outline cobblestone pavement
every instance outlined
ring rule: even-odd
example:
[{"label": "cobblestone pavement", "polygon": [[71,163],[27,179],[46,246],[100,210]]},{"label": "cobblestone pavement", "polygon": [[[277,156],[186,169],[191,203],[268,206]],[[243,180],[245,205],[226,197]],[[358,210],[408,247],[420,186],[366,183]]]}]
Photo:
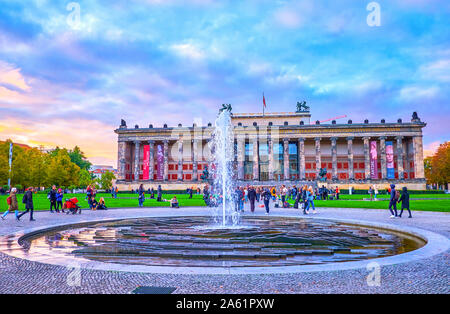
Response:
[{"label": "cobblestone pavement", "polygon": [[[197,275],[151,274],[106,271],[82,270],[80,286],[76,284],[74,269],[23,260],[0,253],[0,293],[128,293],[139,286],[177,287],[176,293],[248,293],[252,294],[269,293],[446,293],[450,293],[449,277],[450,273],[449,257],[450,251],[417,261],[382,267],[380,286],[368,286],[367,281],[369,271],[364,268],[354,270],[283,274],[235,275]],[[8,234],[26,229],[56,224],[119,217],[179,215],[209,215],[209,210],[205,208],[184,208],[175,210],[166,208],[146,208],[142,209],[120,209],[92,212],[88,210],[77,216],[39,212],[35,214],[36,222],[30,222],[25,215],[20,222],[16,222],[12,214],[4,221],[0,221],[0,235]],[[316,218],[358,219],[420,228],[432,231],[450,237],[450,215],[446,213],[424,212],[413,212],[413,218],[389,219],[389,212],[385,210],[325,208],[319,208]],[[301,216],[298,210],[288,209],[274,209],[271,215],[296,215]],[[258,214],[263,214],[262,209],[258,208]]]}]

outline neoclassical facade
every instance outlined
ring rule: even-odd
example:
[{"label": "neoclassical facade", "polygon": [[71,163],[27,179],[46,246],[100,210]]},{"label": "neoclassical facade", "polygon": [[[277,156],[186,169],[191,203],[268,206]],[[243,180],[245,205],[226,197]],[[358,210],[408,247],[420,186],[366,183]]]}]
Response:
[{"label": "neoclassical facade", "polygon": [[[234,138],[235,151],[233,163],[235,179],[244,184],[256,183],[261,185],[302,184],[319,180],[320,169],[326,169],[326,184],[333,186],[364,188],[374,184],[382,188],[393,182],[412,189],[425,189],[422,138],[422,128],[426,126],[414,112],[412,120],[404,123],[400,118],[395,122],[382,121],[374,123],[366,120],[362,123],[354,123],[350,120],[339,124],[336,120],[324,125],[318,121],[311,123],[311,116],[309,112],[297,112],[238,114],[233,114]],[[147,128],[128,128],[123,120],[121,126],[115,131],[118,135],[118,185],[120,189],[134,189],[141,183],[149,187],[160,183],[164,188],[179,189],[202,184],[201,176],[205,166],[214,169],[211,153],[214,149],[212,137],[214,125],[185,127],[181,126],[156,128],[151,125]]]}]

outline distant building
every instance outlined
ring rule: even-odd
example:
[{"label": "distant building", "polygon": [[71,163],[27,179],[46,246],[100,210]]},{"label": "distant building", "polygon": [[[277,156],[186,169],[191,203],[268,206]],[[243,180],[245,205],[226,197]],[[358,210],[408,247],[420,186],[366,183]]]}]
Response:
[{"label": "distant building", "polygon": [[105,172],[110,171],[108,172],[113,172],[116,177],[117,177],[118,173],[116,169],[115,170],[112,166],[102,165],[94,165],[90,167],[89,172],[96,178],[100,179]]}]

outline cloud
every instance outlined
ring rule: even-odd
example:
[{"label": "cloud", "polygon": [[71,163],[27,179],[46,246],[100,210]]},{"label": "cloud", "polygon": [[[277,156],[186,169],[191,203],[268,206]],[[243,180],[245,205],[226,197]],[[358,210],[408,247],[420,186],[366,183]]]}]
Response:
[{"label": "cloud", "polygon": [[7,86],[9,86],[13,88],[17,88],[23,91],[28,91],[30,88],[27,83],[26,83],[24,78],[21,73],[21,69],[0,61],[0,85]]}]

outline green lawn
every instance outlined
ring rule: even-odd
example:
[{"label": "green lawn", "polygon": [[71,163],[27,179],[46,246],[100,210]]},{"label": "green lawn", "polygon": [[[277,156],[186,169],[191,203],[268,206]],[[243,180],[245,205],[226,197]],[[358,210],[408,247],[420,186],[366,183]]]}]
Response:
[{"label": "green lawn", "polygon": [[[414,199],[415,198],[419,199],[422,198],[437,198],[450,199],[450,194],[410,194],[410,198]],[[364,198],[369,199],[371,195],[367,194],[355,194],[351,195],[345,194],[340,194],[340,199],[345,200],[363,200]],[[377,197],[382,199],[385,198],[389,198],[389,194],[378,194]]]},{"label": "green lawn", "polygon": [[[116,199],[111,198],[111,194],[99,193],[96,198],[97,202],[101,197],[105,197],[106,206],[109,208],[115,208],[138,207],[138,194],[118,194],[118,198]],[[177,194],[176,196],[179,201],[181,207],[192,206],[205,206],[202,196],[194,194],[192,199],[189,199],[189,195],[183,194]],[[33,199],[35,210],[49,210],[50,204],[46,194],[34,194]],[[66,194],[63,199],[75,197],[79,200],[79,204],[83,210],[89,208],[87,201],[85,198],[85,194]],[[170,202],[157,202],[156,199],[151,199],[147,198],[144,203],[144,207],[170,207]],[[0,212],[6,210],[7,206],[6,200],[7,196],[0,196]],[[24,211],[25,207],[22,203],[22,199],[23,195],[18,195],[19,209]],[[175,195],[171,194],[163,194],[163,199],[170,200]]]},{"label": "green lawn", "polygon": [[[327,201],[315,200],[314,203],[316,207],[344,208],[356,208],[379,209],[388,209],[389,201],[374,201],[352,200],[345,201],[343,200],[329,200]],[[441,200],[410,200],[410,210],[428,211],[450,212],[450,200]],[[401,203],[397,204],[397,209],[401,209]],[[291,200],[290,203],[294,203]]]}]

